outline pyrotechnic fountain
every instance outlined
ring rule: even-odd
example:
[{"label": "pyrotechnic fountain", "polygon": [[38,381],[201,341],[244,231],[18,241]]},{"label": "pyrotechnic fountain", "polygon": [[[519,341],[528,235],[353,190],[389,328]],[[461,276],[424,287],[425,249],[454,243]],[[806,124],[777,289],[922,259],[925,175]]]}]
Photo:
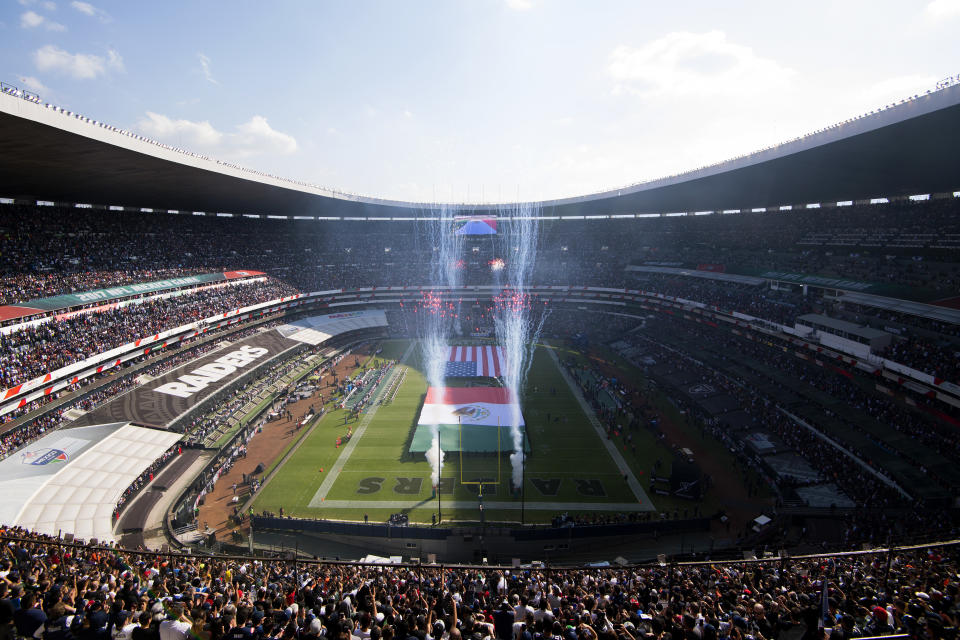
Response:
[{"label": "pyrotechnic fountain", "polygon": [[500,215],[508,218],[502,226],[501,244],[506,256],[505,285],[494,299],[494,322],[497,338],[504,351],[506,359],[502,381],[515,401],[511,405],[511,420],[510,427],[513,452],[510,456],[513,487],[522,487],[524,455],[524,437],[520,425],[522,417],[522,392],[530,366],[534,349],[543,325],[544,315],[531,317],[531,300],[527,291],[536,257],[537,247],[537,218],[539,211],[537,204],[519,204],[507,211],[502,211]]},{"label": "pyrotechnic fountain", "polygon": [[[419,327],[425,373],[430,386],[437,389],[445,387],[444,382],[449,340],[459,319],[458,307],[449,301],[443,302],[440,290],[460,286],[459,268],[461,240],[454,232],[454,210],[444,206],[430,213],[436,217],[431,222],[428,235],[432,244],[434,258],[431,262],[430,284],[434,289],[423,296],[420,306],[421,310]],[[425,455],[431,467],[431,482],[434,487],[438,487],[444,456],[440,443],[439,425],[431,425],[431,444]]]}]

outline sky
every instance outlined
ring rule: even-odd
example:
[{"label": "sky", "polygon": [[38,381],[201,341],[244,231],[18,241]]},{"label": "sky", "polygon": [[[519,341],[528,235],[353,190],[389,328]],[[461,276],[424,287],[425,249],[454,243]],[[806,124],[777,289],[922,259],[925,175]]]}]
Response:
[{"label": "sky", "polygon": [[0,81],[37,92],[44,101],[167,143],[257,170],[357,194],[423,202],[488,202],[547,199],[600,191],[681,172],[763,148],[933,88],[938,81],[960,72],[960,0],[808,0],[804,2],[557,0],[210,1],[0,0]]}]

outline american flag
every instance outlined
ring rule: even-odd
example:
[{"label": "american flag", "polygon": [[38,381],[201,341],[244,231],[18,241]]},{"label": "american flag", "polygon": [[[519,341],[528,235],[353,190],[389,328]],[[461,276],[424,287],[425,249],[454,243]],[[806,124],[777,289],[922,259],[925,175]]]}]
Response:
[{"label": "american flag", "polygon": [[445,377],[498,377],[502,375],[502,371],[505,366],[505,359],[502,347],[496,346],[450,346],[448,358],[445,369]]}]

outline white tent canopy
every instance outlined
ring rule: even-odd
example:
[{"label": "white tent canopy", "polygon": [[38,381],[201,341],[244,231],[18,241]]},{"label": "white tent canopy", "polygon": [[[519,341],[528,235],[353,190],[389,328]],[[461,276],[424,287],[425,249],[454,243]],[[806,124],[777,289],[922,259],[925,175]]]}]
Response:
[{"label": "white tent canopy", "polygon": [[113,511],[124,490],[170,447],[180,439],[180,434],[126,425],[97,443],[66,464],[36,490],[19,511],[14,523],[40,533],[55,535],[60,531],[73,533],[83,539],[113,540]]},{"label": "white tent canopy", "polygon": [[336,335],[350,331],[361,329],[387,326],[386,314],[381,310],[366,310],[360,311],[343,312],[322,316],[315,316],[301,319],[289,324],[282,325],[277,328],[278,332],[286,338],[313,345],[319,344]]}]

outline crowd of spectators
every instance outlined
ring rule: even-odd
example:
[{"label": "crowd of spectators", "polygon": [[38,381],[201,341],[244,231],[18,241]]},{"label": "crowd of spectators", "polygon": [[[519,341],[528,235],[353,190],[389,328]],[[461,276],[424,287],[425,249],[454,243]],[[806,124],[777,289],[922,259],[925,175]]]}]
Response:
[{"label": "crowd of spectators", "polygon": [[932,640],[954,640],[960,615],[957,549],[951,546],[858,555],[810,557],[754,562],[634,565],[601,568],[377,566],[299,562],[251,558],[225,559],[179,555],[153,555],[74,544],[16,529],[5,529],[0,578],[0,623],[4,637],[92,640],[283,639],[391,640],[395,638],[426,640],[816,640],[828,636],[833,640],[899,634]]},{"label": "crowd of spectators", "polygon": [[8,388],[68,365],[127,343],[215,315],[221,312],[272,300],[297,292],[284,283],[272,279],[265,282],[255,282],[205,289],[170,298],[160,299],[110,310],[80,314],[61,320],[53,320],[0,335],[0,387]]},{"label": "crowd of spectators", "polygon": [[955,343],[943,341],[938,345],[920,337],[894,339],[888,347],[878,352],[877,355],[905,365],[930,375],[937,379],[946,380],[956,384],[960,379],[960,346]]},{"label": "crowd of spectators", "polygon": [[[40,296],[175,275],[241,269],[263,270],[303,291],[427,282],[436,255],[429,222],[275,220],[0,205],[0,300],[13,303]],[[541,284],[576,284],[615,286],[627,264],[645,262],[693,268],[706,264],[726,271],[757,274],[770,270],[899,285],[938,292],[940,298],[960,292],[960,266],[936,243],[960,235],[955,215],[959,203],[947,200],[763,213],[597,220],[543,220],[538,227],[537,261],[532,280]],[[495,237],[469,236],[459,238],[461,280],[466,284],[489,284],[493,259],[510,260],[510,249]],[[803,240],[814,232],[842,237],[852,229],[869,229],[932,238],[927,245],[880,246],[810,245]]]},{"label": "crowd of spectators", "polygon": [[66,294],[161,280],[172,278],[209,273],[208,269],[183,269],[174,267],[153,269],[102,270],[79,272],[59,271],[57,265],[48,267],[41,273],[8,273],[4,275],[0,289],[0,306]]},{"label": "crowd of spectators", "polygon": [[[941,297],[960,292],[960,270],[955,262],[929,246],[849,251],[832,245],[808,246],[800,241],[812,233],[835,233],[838,237],[872,226],[905,234],[948,236],[960,230],[954,221],[957,203],[952,200],[853,206],[835,210],[805,210],[727,215],[595,220],[544,220],[539,224],[537,258],[530,281],[542,285],[582,285],[637,288],[677,296],[791,325],[798,314],[820,310],[825,304],[818,296],[688,277],[624,273],[631,262],[760,274],[767,270],[853,279],[938,291]],[[8,302],[80,288],[200,272],[240,269],[260,269],[302,291],[427,283],[434,266],[436,252],[428,222],[271,220],[0,205],[0,273],[11,290],[3,293]],[[892,353],[940,378],[956,378],[956,345],[908,332],[906,341],[898,340]],[[496,258],[509,258],[508,240],[470,236],[458,239],[461,259],[456,266],[465,285],[489,284],[496,279],[489,266]],[[62,353],[82,352],[88,345],[69,341]],[[18,378],[16,359],[0,375]],[[45,347],[39,348],[33,358],[43,360]],[[103,321],[125,323],[112,317]]]},{"label": "crowd of spectators", "polygon": [[797,316],[816,312],[822,308],[809,298],[798,293],[785,290],[776,290],[760,285],[748,285],[695,278],[643,272],[637,272],[630,287],[659,294],[700,302],[710,307],[726,311],[735,311],[792,327]]},{"label": "crowd of spectators", "polygon": [[[265,220],[0,205],[0,274],[4,275],[1,294],[7,302],[80,289],[194,273],[246,268],[265,271],[272,276],[267,282],[205,290],[178,297],[55,321],[0,337],[0,385],[5,388],[96,352],[221,311],[301,291],[423,283],[435,267],[435,251],[424,223]],[[927,234],[932,225],[941,225],[943,234],[954,233],[956,204],[953,200],[789,212],[590,221],[542,221],[538,233],[538,251],[531,281],[536,284],[577,284],[636,289],[693,300],[728,312],[737,311],[789,326],[800,313],[837,311],[836,305],[813,294],[685,276],[623,271],[630,262],[749,272],[771,269],[957,292],[958,268],[935,247],[888,248],[881,255],[859,248],[853,253],[827,241],[811,246],[811,234],[833,234],[842,241],[873,224],[895,236]],[[756,355],[925,444],[937,446],[954,458],[960,455],[960,446],[947,429],[916,412],[903,410],[883,396],[867,394],[839,377],[800,369],[797,359],[768,353]],[[955,342],[958,327],[861,307],[855,311],[869,323],[896,322],[899,336],[884,356],[954,382],[960,375]],[[779,412],[753,407],[794,448],[803,450],[823,477],[833,477],[849,496],[874,504],[888,499],[884,488],[863,479],[829,447],[789,423]],[[492,283],[490,264],[505,249],[496,238],[468,237],[459,239],[462,261],[456,266],[465,285]],[[583,332],[582,312],[548,311],[544,333],[572,337],[603,333],[603,341],[636,325],[636,319],[608,320]],[[0,452],[8,452],[58,423],[62,408],[4,436]],[[489,312],[465,308],[464,331],[492,330]],[[83,409],[130,384],[130,378],[86,399]],[[224,416],[200,428],[201,436],[221,427]],[[747,394],[741,401],[752,406],[764,400]],[[410,314],[393,314],[411,328]]]},{"label": "crowd of spectators", "polygon": [[[136,385],[136,379],[142,375],[156,377],[171,369],[222,346],[224,340],[238,340],[264,328],[264,325],[237,330],[222,339],[208,341],[188,348],[170,357],[162,357],[155,362],[133,373],[123,371],[138,363],[140,359],[135,359],[122,364],[122,368],[112,381],[91,392],[80,395],[73,401],[64,403],[56,408],[45,412],[12,428],[0,435],[0,460],[52,429],[58,428],[62,423],[64,414],[71,409],[91,411],[102,403],[123,393]],[[84,386],[93,380],[87,379],[79,382],[44,398],[45,403],[54,401],[66,394],[81,391]],[[42,407],[41,401],[36,401],[5,417],[9,421]],[[270,326],[279,321],[274,321],[265,325]],[[144,354],[143,358],[151,357]]]},{"label": "crowd of spectators", "polygon": [[[864,470],[846,455],[809,431],[800,428],[786,416],[767,398],[746,381],[732,379],[728,373],[714,370],[704,364],[700,364],[673,349],[650,339],[645,335],[627,339],[639,344],[644,357],[658,363],[673,363],[675,369],[697,374],[701,382],[736,398],[739,406],[752,420],[753,424],[780,437],[789,449],[795,451],[819,473],[819,478],[806,484],[833,482],[859,505],[870,508],[904,505],[904,498]],[[701,428],[720,440],[731,450],[738,451],[743,463],[752,468],[762,477],[773,483],[778,494],[783,495],[802,485],[787,477],[775,478],[773,474],[764,472],[759,463],[723,423],[699,411],[695,405],[675,396],[672,401],[686,412],[697,417]]]},{"label": "crowd of spectators", "polygon": [[[645,335],[659,336],[659,331],[646,331],[625,340],[638,345],[628,351],[638,365],[650,369],[640,361],[652,362],[662,372],[665,363],[671,363],[666,369],[698,374],[700,382],[735,398],[739,408],[750,417],[749,426],[738,432],[720,417],[710,416],[679,394],[670,395],[671,402],[681,409],[704,434],[715,438],[738,457],[738,465],[753,471],[752,477],[762,478],[774,491],[781,507],[785,501],[796,500],[795,489],[831,483],[852,499],[857,508],[852,513],[837,516],[836,521],[843,526],[840,538],[846,546],[862,543],[883,544],[891,540],[910,540],[921,532],[949,537],[956,533],[958,525],[950,511],[925,507],[902,494],[877,475],[889,478],[882,467],[874,464],[869,471],[852,458],[869,459],[848,442],[843,442],[845,452],[809,430],[801,428],[757,388],[755,381],[734,377],[728,372],[715,370],[677,350]],[[767,463],[746,446],[745,436],[756,431],[769,433],[779,440],[777,454],[792,450],[818,472],[816,477],[802,480]],[[832,431],[831,438],[842,440]],[[740,344],[727,347],[748,348]]]},{"label": "crowd of spectators", "polygon": [[[960,440],[955,425],[947,423],[931,414],[897,402],[894,398],[877,391],[870,391],[855,382],[851,375],[798,358],[788,351],[753,341],[744,340],[732,334],[722,335],[718,331],[708,336],[703,329],[691,329],[692,334],[712,342],[713,349],[744,354],[763,363],[772,370],[788,374],[796,383],[830,395],[856,410],[862,415],[871,417],[881,425],[892,428],[956,461],[960,461]],[[835,414],[835,419],[842,421],[846,430],[859,431],[872,436],[870,431],[864,431],[863,421],[851,421]],[[924,470],[926,460],[910,458],[904,450],[898,448],[895,453],[904,457],[918,469]],[[927,399],[919,397],[913,403],[930,403]],[[950,484],[941,478],[941,484]]]},{"label": "crowd of spectators", "polygon": [[[392,360],[378,360],[373,361],[370,369],[364,371],[351,381],[349,390],[342,388],[338,391],[343,395],[339,408],[350,408],[351,414],[358,415],[372,400],[382,381],[392,370],[397,361]],[[352,401],[352,394],[360,395],[357,400]]]}]

